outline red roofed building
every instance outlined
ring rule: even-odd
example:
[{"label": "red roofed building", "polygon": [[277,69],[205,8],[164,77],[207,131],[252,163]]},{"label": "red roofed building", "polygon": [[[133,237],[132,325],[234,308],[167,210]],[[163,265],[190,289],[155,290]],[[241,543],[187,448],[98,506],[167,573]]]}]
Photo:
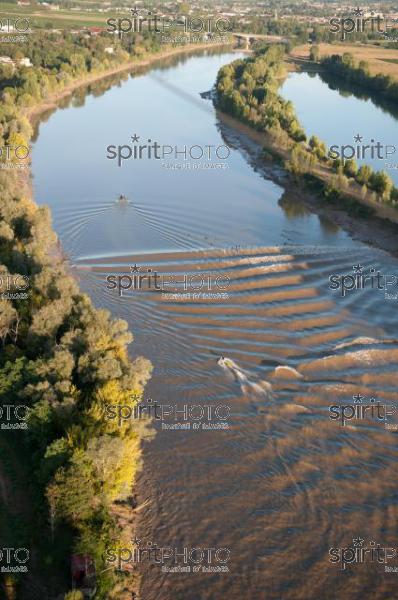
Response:
[{"label": "red roofed building", "polygon": [[96,36],[94,35],[98,35],[106,30],[104,29],[106,28],[101,27],[89,27],[88,30],[90,34],[91,35]]}]

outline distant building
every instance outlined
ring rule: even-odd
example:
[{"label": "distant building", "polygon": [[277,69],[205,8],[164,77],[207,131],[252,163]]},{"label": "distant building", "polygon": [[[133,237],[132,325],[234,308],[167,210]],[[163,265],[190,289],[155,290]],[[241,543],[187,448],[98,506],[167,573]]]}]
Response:
[{"label": "distant building", "polygon": [[114,54],[114,48],[112,47],[107,47],[104,49],[105,53],[112,54]]},{"label": "distant building", "polygon": [[21,66],[27,67],[31,67],[33,66],[29,58],[25,57],[26,58],[23,58],[18,61],[18,65]]},{"label": "distant building", "polygon": [[95,36],[100,34],[101,33],[105,31],[105,28],[101,27],[90,27],[89,26],[88,31],[91,36]]},{"label": "distant building", "polygon": [[369,18],[373,17],[375,19],[379,17],[382,19],[384,18],[384,17],[383,13],[379,12],[371,11],[366,11],[362,16],[362,18]]},{"label": "distant building", "polygon": [[10,57],[4,56],[0,56],[0,64],[8,64],[14,66],[14,62],[13,61]]}]

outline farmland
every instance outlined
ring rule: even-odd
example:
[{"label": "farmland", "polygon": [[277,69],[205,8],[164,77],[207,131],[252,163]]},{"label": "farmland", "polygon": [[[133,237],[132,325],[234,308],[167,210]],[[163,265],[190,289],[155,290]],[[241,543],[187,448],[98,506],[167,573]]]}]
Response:
[{"label": "farmland", "polygon": [[[357,61],[365,61],[369,64],[370,72],[374,75],[381,73],[384,75],[388,75],[398,80],[398,71],[397,50],[369,45],[355,44],[351,45],[345,44],[322,44],[319,45],[321,57],[328,56],[335,54],[342,55],[348,52],[352,54]],[[297,47],[292,51],[291,56],[300,60],[309,59],[310,45],[306,44]]]}]

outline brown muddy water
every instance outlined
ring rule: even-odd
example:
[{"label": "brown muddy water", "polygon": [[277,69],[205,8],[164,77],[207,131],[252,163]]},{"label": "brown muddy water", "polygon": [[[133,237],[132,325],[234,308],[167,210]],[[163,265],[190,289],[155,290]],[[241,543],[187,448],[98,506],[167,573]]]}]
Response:
[{"label": "brown muddy water", "polygon": [[[131,355],[143,354],[151,359],[156,369],[144,397],[174,412],[155,422],[156,438],[145,444],[143,469],[138,482],[139,503],[148,502],[139,513],[139,546],[177,549],[180,567],[192,549],[222,549],[227,562],[212,560],[210,567],[226,566],[219,572],[205,572],[191,552],[185,572],[172,572],[148,559],[137,565],[143,576],[140,600],[239,600],[392,599],[398,596],[397,523],[397,419],[392,407],[397,401],[397,259],[356,241],[331,222],[312,213],[252,167],[249,155],[225,137],[212,105],[199,94],[212,88],[219,67],[238,57],[236,53],[208,51],[199,56],[180,58],[132,76],[124,76],[110,89],[95,88],[86,96],[79,95],[41,124],[32,157],[36,200],[51,205],[55,227],[82,287],[97,305],[128,321],[135,336]],[[120,168],[107,154],[108,145],[134,145],[134,136],[171,146],[231,146],[228,158],[208,161],[169,156],[166,161],[146,158],[125,161]],[[201,408],[223,405],[223,418],[201,416]],[[136,283],[139,274],[147,275],[138,291]],[[172,429],[175,422],[191,428]],[[384,118],[375,108],[375,120]],[[120,193],[128,199],[117,202]],[[342,424],[342,410],[348,419]]]}]

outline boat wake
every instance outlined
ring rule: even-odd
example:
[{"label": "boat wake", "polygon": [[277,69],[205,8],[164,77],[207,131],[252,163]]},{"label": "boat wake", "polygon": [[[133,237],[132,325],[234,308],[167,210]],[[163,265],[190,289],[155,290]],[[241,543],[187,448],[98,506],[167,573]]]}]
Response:
[{"label": "boat wake", "polygon": [[219,366],[233,375],[236,381],[240,384],[243,394],[247,395],[248,393],[253,392],[258,395],[262,395],[271,400],[273,399],[273,390],[272,386],[269,382],[262,380],[258,382],[253,381],[254,375],[250,372],[239,367],[231,358],[221,357],[217,361]]}]

